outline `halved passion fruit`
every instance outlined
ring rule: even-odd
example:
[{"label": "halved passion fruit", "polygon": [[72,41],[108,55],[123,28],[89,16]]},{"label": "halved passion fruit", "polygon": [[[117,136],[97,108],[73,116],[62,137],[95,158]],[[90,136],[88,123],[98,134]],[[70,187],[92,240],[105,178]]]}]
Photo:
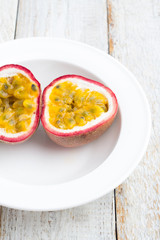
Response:
[{"label": "halved passion fruit", "polygon": [[90,142],[100,136],[112,123],[116,115],[118,107],[117,100],[115,95],[109,88],[98,82],[85,78],[81,76],[73,75],[67,75],[58,78],[51,82],[44,90],[42,98],[43,105],[42,110],[42,115],[41,120],[44,127],[49,137],[55,142],[60,145],[67,147],[73,147],[82,145]]},{"label": "halved passion fruit", "polygon": [[6,142],[15,143],[21,142],[29,138],[35,131],[38,126],[40,115],[40,97],[41,93],[40,84],[29,70],[19,65],[15,65],[11,64],[12,65],[7,65],[0,67],[0,141]]}]

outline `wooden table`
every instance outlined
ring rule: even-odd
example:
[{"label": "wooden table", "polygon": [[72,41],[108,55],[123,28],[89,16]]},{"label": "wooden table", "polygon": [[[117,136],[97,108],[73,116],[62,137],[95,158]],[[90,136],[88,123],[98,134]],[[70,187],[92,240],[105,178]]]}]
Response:
[{"label": "wooden table", "polygon": [[[61,37],[80,41],[91,45],[101,49],[110,54],[126,66],[129,70],[133,72],[142,86],[148,98],[152,113],[153,127],[150,142],[146,153],[143,159],[132,175],[121,185],[116,189],[102,198],[94,202],[77,208],[54,212],[30,212],[8,209],[10,208],[1,207],[0,239],[7,240],[37,240],[41,239],[48,240],[111,240],[138,239],[147,240],[160,239],[160,139],[160,0],[48,0],[0,0],[0,41],[2,42],[18,38],[38,36]],[[133,110],[136,115],[136,106]]]}]

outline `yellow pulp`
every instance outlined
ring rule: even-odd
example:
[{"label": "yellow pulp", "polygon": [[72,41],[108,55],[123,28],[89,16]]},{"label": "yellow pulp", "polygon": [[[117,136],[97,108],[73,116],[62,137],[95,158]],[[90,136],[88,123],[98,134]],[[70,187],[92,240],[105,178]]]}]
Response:
[{"label": "yellow pulp", "polygon": [[88,122],[98,117],[103,113],[108,111],[108,102],[106,97],[102,94],[96,91],[90,91],[90,89],[81,89],[75,84],[69,81],[65,81],[57,85],[53,88],[51,93],[49,97],[49,101],[48,105],[49,109],[49,120],[52,125],[58,128],[63,129],[71,129],[77,126],[84,126]]},{"label": "yellow pulp", "polygon": [[36,104],[35,100],[39,93],[39,90],[37,85],[29,80],[27,77],[19,73],[11,77],[6,77],[0,78],[0,128],[4,128],[7,133],[16,133],[20,132],[25,131],[27,130],[31,122],[31,118],[36,108]]}]

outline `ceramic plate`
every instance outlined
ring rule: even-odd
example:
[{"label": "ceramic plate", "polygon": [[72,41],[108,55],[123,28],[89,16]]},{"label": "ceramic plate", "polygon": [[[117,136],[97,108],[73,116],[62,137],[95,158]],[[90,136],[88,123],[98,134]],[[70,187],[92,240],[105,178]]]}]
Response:
[{"label": "ceramic plate", "polygon": [[40,125],[37,131],[31,139],[24,143],[17,145],[11,145],[0,143],[0,204],[9,207],[28,210],[57,210],[69,208],[81,205],[94,200],[106,194],[115,188],[125,180],[137,165],[145,152],[149,138],[151,125],[151,121],[149,107],[143,91],[135,77],[124,67],[110,56],[101,51],[87,45],[71,41],[60,39],[36,38],[30,39],[22,39],[0,44],[0,65],[13,63],[22,65],[30,69],[42,85],[42,89],[51,82],[54,78],[67,74],[78,74],[95,80],[103,83],[112,89],[115,93],[117,97],[119,105],[119,109],[117,117],[115,121],[108,131],[95,141],[82,147],[70,149],[61,147],[51,142]]}]

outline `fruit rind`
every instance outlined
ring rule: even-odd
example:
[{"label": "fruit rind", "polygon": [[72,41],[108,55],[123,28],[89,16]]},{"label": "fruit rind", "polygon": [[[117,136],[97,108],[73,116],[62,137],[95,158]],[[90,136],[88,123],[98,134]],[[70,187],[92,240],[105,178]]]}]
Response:
[{"label": "fruit rind", "polygon": [[30,70],[20,65],[14,64],[10,64],[0,67],[0,75],[1,77],[3,73],[4,74],[8,75],[8,72],[21,73],[25,75],[30,80],[38,86],[39,93],[37,98],[36,99],[36,109],[34,115],[36,117],[34,117],[32,126],[30,127],[28,131],[24,132],[17,133],[13,134],[9,134],[3,133],[1,130],[0,136],[0,140],[1,142],[12,143],[18,143],[23,142],[31,137],[36,130],[39,124],[40,117],[41,101],[41,89],[40,84],[36,78],[34,76]]},{"label": "fruit rind", "polygon": [[[107,130],[114,120],[116,116],[118,108],[118,105],[116,97],[112,90],[100,83],[90,79],[88,79],[84,77],[76,75],[66,75],[58,78],[52,81],[44,90],[42,98],[42,104],[43,102],[42,110],[42,114],[41,118],[42,124],[51,140],[62,146],[67,147],[73,147],[83,145],[92,141],[99,137],[103,132]],[[86,81],[89,83],[94,84],[105,89],[105,91],[109,94],[112,99],[113,107],[112,111],[108,117],[90,127],[86,128],[81,128],[81,130],[75,131],[62,131],[54,128],[50,126],[49,125],[46,119],[45,108],[47,104],[46,99],[47,94],[48,90],[60,81],[63,80],[68,79],[71,78],[75,79],[75,83],[76,83],[76,79],[83,80],[81,81]]]}]

